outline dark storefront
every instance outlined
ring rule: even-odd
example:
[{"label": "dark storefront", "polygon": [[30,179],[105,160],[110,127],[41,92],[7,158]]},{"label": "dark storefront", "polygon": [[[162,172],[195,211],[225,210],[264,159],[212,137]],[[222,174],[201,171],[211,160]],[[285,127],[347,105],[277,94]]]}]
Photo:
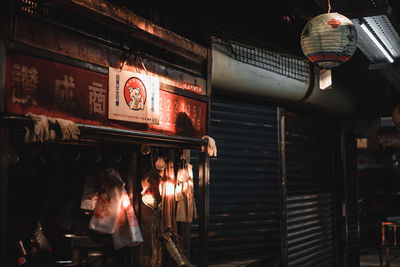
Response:
[{"label": "dark storefront", "polygon": [[[372,151],[356,149],[363,123],[378,113],[374,110],[360,119],[351,117],[355,113],[364,115],[368,101],[358,99],[361,89],[349,90],[349,81],[334,79],[328,90],[321,90],[321,69],[303,58],[272,45],[219,29],[207,31],[205,44],[195,43],[163,26],[182,30],[188,27],[191,34],[199,38],[198,26],[210,18],[203,14],[217,14],[219,9],[196,6],[198,13],[176,11],[174,6],[162,11],[166,4],[154,7],[142,6],[126,8],[118,1],[94,0],[12,0],[2,3],[0,51],[0,266],[135,266],[139,267],[228,265],[254,267],[337,266],[360,267],[360,246],[366,245],[360,237],[360,221],[372,208],[379,213],[373,219],[375,229],[364,229],[375,237],[367,240],[378,247],[381,236],[376,222],[397,214],[396,205],[391,206],[380,189],[379,178],[371,169],[360,170],[360,155]],[[284,15],[284,25],[300,24],[300,19]],[[113,223],[95,222],[97,216],[113,217]],[[368,190],[376,193],[366,210],[362,201],[368,200]],[[137,15],[136,12],[152,11],[151,21]],[[273,35],[274,43],[280,40],[276,34],[283,26],[277,24]],[[108,209],[114,198],[109,195],[118,196],[118,203]],[[107,196],[107,205],[97,205],[103,201],[102,196]],[[215,141],[218,150],[208,151]],[[289,43],[294,33],[283,38]],[[187,19],[188,26],[177,22]],[[240,28],[249,26],[240,21]],[[180,13],[181,20],[172,17]],[[346,81],[343,87],[337,81]]]},{"label": "dark storefront", "polygon": [[[207,231],[208,209],[209,153],[200,151],[209,143],[204,137],[208,132],[208,115],[210,90],[208,50],[138,17],[125,9],[104,9],[99,2],[53,2],[33,1],[10,1],[9,14],[3,21],[8,35],[1,40],[2,58],[2,110],[1,121],[2,173],[1,266],[173,266],[194,263],[200,266],[207,266],[207,240],[203,238]],[[192,223],[199,234],[195,241],[200,247],[191,258],[190,251],[190,227]],[[193,185],[192,168],[195,169],[197,185]],[[190,159],[190,151],[197,156],[192,166]],[[195,202],[193,186],[198,197]]]}]

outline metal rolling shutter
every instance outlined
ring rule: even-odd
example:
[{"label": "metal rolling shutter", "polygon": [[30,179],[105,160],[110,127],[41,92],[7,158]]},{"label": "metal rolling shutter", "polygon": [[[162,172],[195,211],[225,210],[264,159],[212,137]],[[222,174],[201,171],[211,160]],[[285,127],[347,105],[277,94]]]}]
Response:
[{"label": "metal rolling shutter", "polygon": [[332,170],[332,148],[329,130],[323,122],[288,112],[285,115],[286,184],[287,242],[287,266],[334,266],[335,260],[333,234],[334,224]]},{"label": "metal rolling shutter", "polygon": [[[210,167],[209,247],[209,263],[232,262],[247,258],[279,260],[280,254],[280,197],[277,119],[277,107],[256,104],[252,102],[224,100],[217,98],[212,100],[210,136],[216,140],[218,151],[218,158],[211,158]],[[196,243],[192,241],[192,246],[195,251]],[[196,157],[193,157],[192,161],[196,162]],[[193,232],[197,231],[194,224]]]},{"label": "metal rolling shutter", "polygon": [[347,195],[347,231],[348,235],[347,254],[346,252],[347,260],[347,266],[355,267],[360,266],[360,263],[359,246],[360,248],[359,239],[358,225],[359,221],[358,216],[359,211],[358,206],[358,187],[357,164],[357,144],[355,138],[348,137],[346,140],[346,147],[347,179],[346,193]]}]

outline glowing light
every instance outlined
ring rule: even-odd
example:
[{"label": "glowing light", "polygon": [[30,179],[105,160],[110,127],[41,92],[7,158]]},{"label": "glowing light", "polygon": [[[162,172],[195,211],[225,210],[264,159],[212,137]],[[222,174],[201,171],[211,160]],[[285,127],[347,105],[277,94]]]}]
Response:
[{"label": "glowing light", "polygon": [[178,194],[182,192],[182,185],[180,184],[179,183],[176,187],[176,193]]},{"label": "glowing light", "polygon": [[122,197],[122,204],[124,208],[127,208],[131,203],[130,204],[130,200],[128,196],[129,195],[125,195],[125,193]]},{"label": "glowing light", "polygon": [[366,26],[364,22],[362,25],[361,23],[361,28],[363,29],[372,40],[379,49],[386,57],[389,61],[391,63],[395,62],[394,61],[393,59],[379,42],[370,31]]},{"label": "glowing light", "polygon": [[173,183],[169,181],[167,181],[166,184],[166,194],[167,196],[171,196],[174,195],[175,187]]},{"label": "glowing light", "polygon": [[124,62],[121,61],[120,65],[120,69],[121,69],[127,64],[127,60],[123,61]]},{"label": "glowing light", "polygon": [[161,196],[163,193],[162,189],[163,189],[164,186],[165,194],[168,196],[173,196],[175,193],[175,186],[174,182],[170,181],[166,181],[165,183],[164,181],[164,185],[163,187],[161,182],[159,188]]}]

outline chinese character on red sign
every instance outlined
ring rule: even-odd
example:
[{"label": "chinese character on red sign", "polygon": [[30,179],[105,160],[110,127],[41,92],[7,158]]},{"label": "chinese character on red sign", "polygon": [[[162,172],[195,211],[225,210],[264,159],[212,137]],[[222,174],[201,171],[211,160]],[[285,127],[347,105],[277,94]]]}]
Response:
[{"label": "chinese character on red sign", "polygon": [[203,88],[200,86],[192,84],[188,82],[183,82],[183,89],[199,94],[203,94]]},{"label": "chinese character on red sign", "polygon": [[172,133],[177,135],[190,136],[195,136],[200,137],[205,134],[206,130],[207,110],[207,103],[173,94],[166,91],[160,90],[160,116],[159,125],[154,125],[150,128]]},{"label": "chinese character on red sign", "polygon": [[8,113],[24,115],[29,112],[41,114],[49,116],[54,116],[77,120],[82,119],[96,121],[105,121],[107,85],[107,75],[96,73],[67,65],[38,58],[14,53],[10,53],[7,57],[7,68],[6,91],[7,99],[6,104]]}]

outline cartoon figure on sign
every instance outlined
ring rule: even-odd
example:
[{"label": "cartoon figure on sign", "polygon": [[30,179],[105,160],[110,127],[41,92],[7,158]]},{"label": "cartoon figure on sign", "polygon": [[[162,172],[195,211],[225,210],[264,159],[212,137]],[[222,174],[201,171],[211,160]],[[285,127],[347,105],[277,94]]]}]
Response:
[{"label": "cartoon figure on sign", "polygon": [[131,110],[143,110],[145,106],[146,100],[146,89],[142,81],[136,77],[132,77],[126,82],[124,90],[125,99],[127,104]]},{"label": "cartoon figure on sign", "polygon": [[143,103],[143,98],[140,93],[140,89],[138,88],[129,87],[130,96],[131,100],[130,99],[129,105],[130,109],[135,110],[141,110],[144,108]]}]

